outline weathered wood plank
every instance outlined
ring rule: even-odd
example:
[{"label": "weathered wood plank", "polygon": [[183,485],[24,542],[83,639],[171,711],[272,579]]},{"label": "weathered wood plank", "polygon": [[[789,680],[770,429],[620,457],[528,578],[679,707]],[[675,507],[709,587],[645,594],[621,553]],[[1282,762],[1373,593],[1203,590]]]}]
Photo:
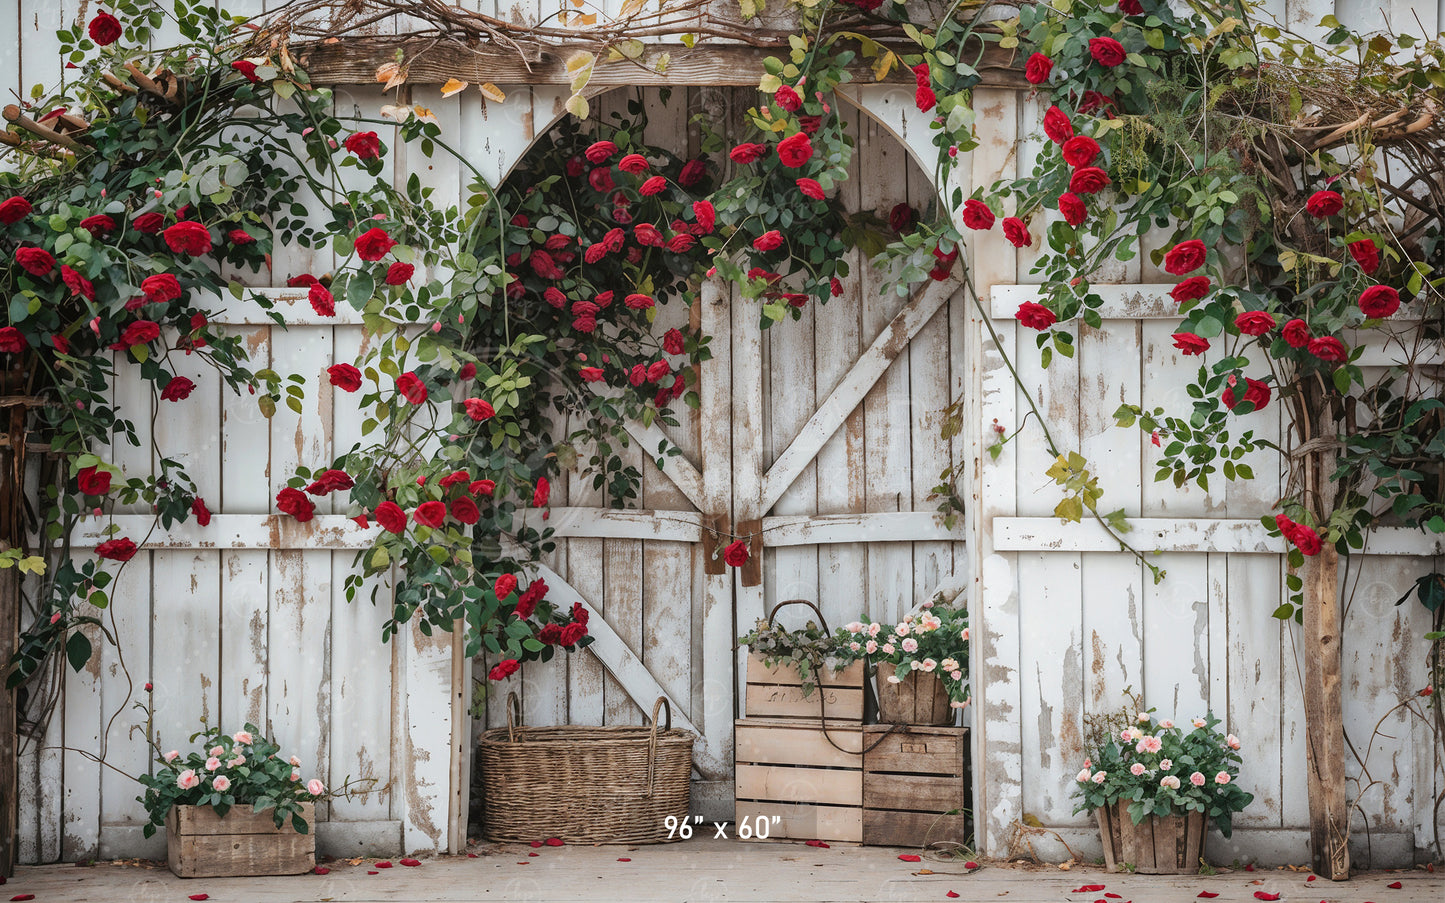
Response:
[{"label": "weathered wood plank", "polygon": [[[732,523],[732,428],[730,311],[732,287],[716,279],[703,282],[699,306],[700,327],[703,333],[715,337],[712,358],[700,365],[699,373],[701,462],[703,477],[703,512],[725,525]],[[702,684],[706,688],[701,714],[703,742],[693,750],[722,763],[732,761],[734,742],[733,718],[738,684],[735,670],[734,643],[738,630],[749,628],[743,620],[734,621],[731,568],[717,573],[703,573],[702,650]],[[706,570],[706,561],[698,564]]]},{"label": "weathered wood plank", "polygon": [[833,769],[819,769],[800,767],[739,764],[736,771],[736,795],[739,800],[771,800],[807,802],[832,805],[860,806],[863,798],[863,789],[858,772]]},{"label": "weathered wood plank", "polygon": [[[1279,537],[1271,537],[1258,520],[1188,517],[1171,518],[1147,517],[1129,519],[1132,529],[1127,538],[1141,551],[1282,554],[1286,547]],[[1119,545],[1103,528],[1092,522],[1067,523],[1051,517],[1010,517],[995,519],[995,548],[1002,550],[1039,550],[1063,552],[1119,552]],[[1380,527],[1371,533],[1370,554],[1401,555],[1428,557],[1445,553],[1445,541],[1407,528]]]},{"label": "weathered wood plank", "polygon": [[739,763],[801,765],[835,768],[861,768],[862,735],[857,725],[842,725],[834,727],[830,722],[826,736],[819,726],[805,726],[794,720],[748,718],[735,722],[736,753]]},{"label": "weathered wood plank", "polygon": [[[909,542],[962,540],[964,535],[961,523],[950,529],[944,526],[942,514],[926,511],[879,512],[814,516],[804,515],[775,516],[762,519],[767,545],[774,547],[819,544]],[[848,619],[856,616],[856,610],[851,610]]]},{"label": "weathered wood plank", "polygon": [[[563,63],[575,50],[595,50],[595,46],[584,39],[575,45],[538,45],[536,59],[526,60],[512,49],[489,45],[466,48],[426,37],[380,39],[349,39],[338,45],[310,46],[299,59],[315,84],[372,84],[378,66],[396,60],[398,52],[407,63],[410,84],[440,84],[453,77],[476,83],[488,81],[498,84],[567,85],[571,81]],[[763,70],[762,59],[778,53],[777,49],[708,43],[691,49],[681,44],[653,43],[637,62],[597,63],[589,87],[755,86]],[[974,64],[988,85],[1028,88],[1020,70],[1009,68],[1014,54],[989,43],[979,62]],[[860,62],[854,77],[865,82],[873,80],[870,69]],[[912,73],[900,73],[895,69],[887,81],[912,83]],[[666,53],[671,57],[664,73],[656,72],[656,60]]]}]

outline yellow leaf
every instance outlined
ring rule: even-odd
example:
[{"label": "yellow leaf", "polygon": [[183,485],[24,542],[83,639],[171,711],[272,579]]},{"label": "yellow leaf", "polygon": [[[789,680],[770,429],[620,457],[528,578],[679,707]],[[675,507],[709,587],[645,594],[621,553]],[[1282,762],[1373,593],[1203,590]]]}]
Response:
[{"label": "yellow leaf", "polygon": [[595,25],[597,22],[597,14],[587,14],[578,17],[577,24],[584,25]]},{"label": "yellow leaf", "polygon": [[655,59],[653,67],[656,72],[660,74],[664,74],[670,64],[670,52],[664,52]]},{"label": "yellow leaf", "polygon": [[890,50],[880,57],[878,61],[873,68],[873,73],[876,81],[881,81],[886,77],[893,67],[897,60],[896,55]]},{"label": "yellow leaf", "polygon": [[647,47],[640,41],[636,39],[630,39],[619,44],[616,49],[625,57],[630,60],[635,60],[639,59]]},{"label": "yellow leaf", "polygon": [[680,39],[681,43],[686,47],[690,49],[694,47],[697,39],[695,34],[691,33],[684,33]]},{"label": "yellow leaf", "polygon": [[645,4],[646,0],[625,0],[619,13],[619,17],[624,19],[641,12]]},{"label": "yellow leaf", "polygon": [[389,90],[404,83],[407,77],[407,70],[399,64],[393,62],[384,64],[376,69],[376,80],[385,84],[384,90]]},{"label": "yellow leaf", "polygon": [[589,114],[589,105],[587,99],[579,93],[571,95],[566,102],[565,107],[567,112],[579,119],[586,119]]},{"label": "yellow leaf", "polygon": [[504,92],[491,82],[484,82],[479,89],[484,96],[488,99],[499,103],[505,101],[506,95]]},{"label": "yellow leaf", "polygon": [[448,79],[441,88],[443,98],[452,96],[463,91],[469,86],[468,82],[457,79],[453,77]]},{"label": "yellow leaf", "polygon": [[595,56],[585,51],[579,50],[570,55],[565,62],[565,69],[570,74],[574,74],[585,69],[590,69],[593,65],[595,60]]},{"label": "yellow leaf", "polygon": [[419,120],[436,123],[438,120],[437,116],[428,108],[416,104],[413,109],[413,113]]}]

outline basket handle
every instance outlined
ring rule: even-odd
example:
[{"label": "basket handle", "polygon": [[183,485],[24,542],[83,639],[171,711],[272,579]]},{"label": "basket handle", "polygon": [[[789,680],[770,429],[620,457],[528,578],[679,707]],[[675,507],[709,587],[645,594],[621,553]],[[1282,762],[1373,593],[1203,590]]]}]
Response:
[{"label": "basket handle", "polygon": [[665,710],[666,724],[664,732],[671,730],[671,706],[666,696],[659,696],[654,705],[651,717],[651,728],[649,738],[648,763],[648,782],[644,797],[651,798],[653,794],[658,740],[658,718],[659,710]]},{"label": "basket handle", "polygon": [[507,699],[506,711],[509,742],[517,743],[516,728],[522,724],[523,719],[519,701],[515,691],[509,691]]},{"label": "basket handle", "polygon": [[805,605],[814,610],[818,617],[825,635],[831,635],[832,632],[828,626],[825,616],[817,605],[810,601],[802,599],[794,599],[778,602],[773,607],[766,617],[770,624],[773,620],[778,610],[789,605],[800,604]]}]

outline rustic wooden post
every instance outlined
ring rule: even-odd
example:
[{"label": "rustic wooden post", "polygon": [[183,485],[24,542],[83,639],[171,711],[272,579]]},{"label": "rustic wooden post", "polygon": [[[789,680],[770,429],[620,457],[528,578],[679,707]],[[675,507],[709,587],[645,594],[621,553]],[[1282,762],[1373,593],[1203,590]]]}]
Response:
[{"label": "rustic wooden post", "polygon": [[[1332,543],[1326,542],[1319,554],[1306,558],[1303,577],[1305,665],[1303,694],[1305,713],[1312,867],[1315,873],[1336,881],[1350,878],[1349,817],[1346,790],[1341,684],[1342,669],[1338,577],[1339,556]],[[1332,394],[1317,377],[1301,382],[1301,414],[1311,436],[1304,460],[1304,489],[1306,502],[1319,519],[1327,518],[1334,507],[1338,488],[1332,477],[1337,466],[1335,409]]]},{"label": "rustic wooden post", "polygon": [[[13,875],[18,853],[18,691],[6,688],[4,684],[9,672],[8,664],[17,648],[21,613],[21,573],[18,566],[0,569],[0,876],[7,877]],[[0,551],[23,546],[23,475],[25,460],[25,421],[27,409],[24,405],[0,406],[0,471]],[[7,390],[9,381],[0,376],[0,394]]]}]

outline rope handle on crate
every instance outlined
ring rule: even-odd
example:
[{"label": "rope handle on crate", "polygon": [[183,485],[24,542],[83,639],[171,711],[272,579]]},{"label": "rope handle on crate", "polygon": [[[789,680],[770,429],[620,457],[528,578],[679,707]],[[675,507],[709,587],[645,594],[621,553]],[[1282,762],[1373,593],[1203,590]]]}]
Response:
[{"label": "rope handle on crate", "polygon": [[659,696],[654,705],[651,715],[651,728],[649,738],[648,773],[648,782],[645,797],[650,798],[653,794],[658,735],[658,718],[659,710],[664,710],[666,717],[666,727],[662,730],[666,733],[671,730],[671,706],[666,696]]},{"label": "rope handle on crate", "polygon": [[[515,691],[509,691],[507,699],[506,713],[509,742],[513,743],[517,742],[516,728],[522,725],[523,719],[519,701]],[[515,724],[514,721],[514,711],[515,713]]]},{"label": "rope handle on crate", "polygon": [[[826,703],[824,689],[820,678],[817,689],[820,709],[820,725],[826,741],[837,750],[852,755],[861,756],[875,748],[894,732],[900,729],[902,725],[895,723],[872,743],[856,752],[838,745],[829,734],[826,719]],[[800,604],[808,606],[817,614],[822,628],[825,635],[831,635],[826,619],[820,608],[813,602],[803,599],[792,599],[776,603],[766,617],[771,624],[778,610],[787,605]]]}]

